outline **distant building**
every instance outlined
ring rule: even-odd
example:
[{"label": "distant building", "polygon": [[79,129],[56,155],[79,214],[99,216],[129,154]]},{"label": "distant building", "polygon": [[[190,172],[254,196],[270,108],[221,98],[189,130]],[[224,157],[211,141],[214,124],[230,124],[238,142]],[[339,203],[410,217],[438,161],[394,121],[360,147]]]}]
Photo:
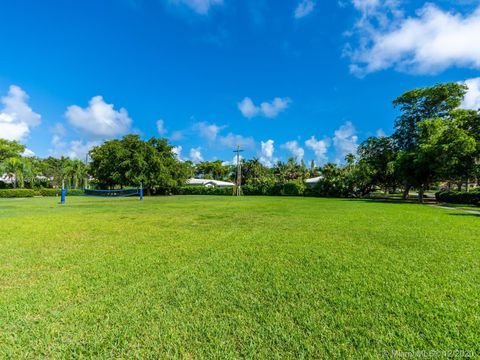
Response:
[{"label": "distant building", "polygon": [[230,182],[216,180],[208,179],[199,179],[191,178],[186,181],[186,184],[192,186],[216,187],[224,188],[228,187],[232,187],[236,185],[235,184]]},{"label": "distant building", "polygon": [[310,178],[305,180],[305,182],[308,186],[313,187],[324,177],[321,176],[317,176],[319,177]]},{"label": "distant building", "polygon": [[2,182],[6,184],[12,184],[14,183],[16,179],[15,180],[15,175],[3,174],[4,175],[0,175],[0,182]]}]

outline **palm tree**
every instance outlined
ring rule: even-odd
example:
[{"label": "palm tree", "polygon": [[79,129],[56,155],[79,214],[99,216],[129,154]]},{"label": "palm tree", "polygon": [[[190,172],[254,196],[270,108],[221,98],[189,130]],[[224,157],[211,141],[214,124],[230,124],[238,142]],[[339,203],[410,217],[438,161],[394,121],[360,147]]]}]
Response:
[{"label": "palm tree", "polygon": [[24,186],[24,165],[22,159],[17,157],[13,157],[8,159],[3,162],[2,170],[10,180],[13,180],[13,186],[14,188],[18,187],[23,188]]},{"label": "palm tree", "polygon": [[65,163],[63,169],[63,178],[67,186],[72,186],[76,188],[83,184],[85,180],[86,172],[86,167],[82,161],[78,160],[72,160],[68,159]]}]

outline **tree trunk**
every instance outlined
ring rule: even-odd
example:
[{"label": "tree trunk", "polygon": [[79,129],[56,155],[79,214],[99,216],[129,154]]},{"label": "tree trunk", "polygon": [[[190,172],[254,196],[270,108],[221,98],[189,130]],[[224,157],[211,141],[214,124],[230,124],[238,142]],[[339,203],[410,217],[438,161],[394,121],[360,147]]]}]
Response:
[{"label": "tree trunk", "polygon": [[411,185],[405,185],[404,191],[402,197],[403,200],[407,200],[409,196],[409,192],[411,187],[409,186]]},{"label": "tree trunk", "polygon": [[466,192],[469,192],[470,190],[470,180],[467,176],[466,183]]},{"label": "tree trunk", "polygon": [[423,204],[424,202],[424,192],[425,190],[423,185],[421,186],[420,186],[418,194],[418,201]]},{"label": "tree trunk", "polygon": [[457,183],[457,190],[460,191],[462,190],[462,182],[461,181]]}]

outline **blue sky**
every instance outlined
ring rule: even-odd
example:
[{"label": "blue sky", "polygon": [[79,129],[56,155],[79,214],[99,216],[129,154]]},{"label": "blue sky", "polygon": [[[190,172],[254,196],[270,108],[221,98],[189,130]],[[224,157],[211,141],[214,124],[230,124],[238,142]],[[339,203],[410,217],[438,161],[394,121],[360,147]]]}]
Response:
[{"label": "blue sky", "polygon": [[37,1],[19,0],[1,2],[0,91],[0,137],[19,140],[38,156],[61,155],[82,158],[88,149],[104,140],[119,137],[127,133],[138,133],[144,138],[161,136],[169,138],[182,159],[232,161],[235,144],[241,144],[247,157],[257,156],[267,165],[293,155],[320,163],[340,160],[368,136],[391,132],[396,113],[390,104],[394,98],[409,89],[447,81],[467,81],[471,90],[463,107],[480,108],[480,7],[477,1],[447,0],[431,2],[392,0],[131,0]]}]

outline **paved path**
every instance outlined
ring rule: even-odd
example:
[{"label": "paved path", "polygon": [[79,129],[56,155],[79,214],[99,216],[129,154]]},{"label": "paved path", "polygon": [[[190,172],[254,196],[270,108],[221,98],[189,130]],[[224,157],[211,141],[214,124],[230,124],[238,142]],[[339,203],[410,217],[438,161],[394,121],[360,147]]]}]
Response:
[{"label": "paved path", "polygon": [[429,206],[444,209],[450,210],[459,211],[476,215],[479,215],[480,217],[480,211],[470,210],[459,208],[445,206],[437,205],[427,205]]}]

